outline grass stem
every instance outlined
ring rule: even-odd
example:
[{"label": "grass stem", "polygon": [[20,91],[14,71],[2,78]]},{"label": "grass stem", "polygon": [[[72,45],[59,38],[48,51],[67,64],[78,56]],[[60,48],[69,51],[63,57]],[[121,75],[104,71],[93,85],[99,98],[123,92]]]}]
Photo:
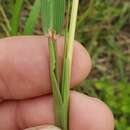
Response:
[{"label": "grass stem", "polygon": [[11,29],[10,23],[8,18],[7,17],[5,12],[1,4],[0,7],[0,13],[1,13],[4,20],[3,20],[6,25],[6,27],[4,27],[4,30],[6,30],[6,33],[9,37],[10,34],[9,33]]},{"label": "grass stem", "polygon": [[78,10],[79,0],[73,0],[72,5],[71,13],[70,17],[70,21],[69,32],[66,33],[65,41],[64,54],[64,62],[63,67],[62,84],[62,90],[61,94],[62,92],[63,102],[63,107],[62,120],[61,118],[63,125],[62,123],[63,128],[61,129],[66,130],[70,129],[69,128],[69,113],[68,115],[69,111],[69,92],[70,86],[71,72],[72,56],[73,52],[75,32],[76,28],[77,14]]}]

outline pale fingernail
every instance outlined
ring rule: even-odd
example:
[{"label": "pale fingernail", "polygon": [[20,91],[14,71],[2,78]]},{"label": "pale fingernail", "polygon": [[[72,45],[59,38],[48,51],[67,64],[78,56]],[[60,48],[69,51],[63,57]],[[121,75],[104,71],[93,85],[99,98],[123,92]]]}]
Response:
[{"label": "pale fingernail", "polygon": [[45,125],[43,126],[39,126],[31,128],[23,129],[26,130],[60,130],[62,129],[55,127],[57,126],[49,125]]}]

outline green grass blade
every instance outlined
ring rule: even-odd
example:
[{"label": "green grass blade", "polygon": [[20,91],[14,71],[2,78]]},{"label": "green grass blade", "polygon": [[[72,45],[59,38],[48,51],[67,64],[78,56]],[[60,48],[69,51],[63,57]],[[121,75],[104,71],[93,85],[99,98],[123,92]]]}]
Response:
[{"label": "green grass blade", "polygon": [[18,31],[19,23],[20,19],[20,15],[21,11],[24,1],[25,0],[16,0],[16,2],[13,9],[12,14],[11,27],[11,35],[17,35]]},{"label": "green grass blade", "polygon": [[52,90],[55,90],[54,92],[54,94],[56,90],[56,93],[56,98],[59,100],[59,104],[62,104],[62,98],[60,92],[60,90],[58,86],[59,85],[56,78],[55,74],[56,64],[56,60],[54,46],[53,47],[54,41],[50,39],[49,40],[49,44],[48,42],[49,46],[50,58],[50,75],[51,73],[50,77],[51,75],[52,86]]},{"label": "green grass blade", "polygon": [[65,0],[40,0],[42,1],[41,5],[42,5],[41,11],[42,15],[42,27],[44,32],[47,33],[48,33],[49,30],[53,30],[56,31],[57,34],[60,34],[61,33],[64,20],[65,8]]},{"label": "green grass blade", "polygon": [[50,13],[51,10],[50,1],[46,0],[41,0],[41,14],[42,22],[42,26],[43,32],[48,33],[49,28],[50,30],[51,23],[49,22],[51,22],[53,18],[51,18],[51,11]]},{"label": "green grass blade", "polygon": [[65,0],[55,0],[54,5],[54,31],[55,29],[57,33],[60,34],[62,30],[64,18],[65,8]]},{"label": "green grass blade", "polygon": [[55,55],[55,51],[54,47],[55,41],[54,41],[51,39],[47,40],[50,42],[48,43],[49,45],[50,61],[50,76],[52,88],[53,95],[54,101],[54,108],[55,118],[55,122],[58,127],[61,127],[61,119],[60,121],[61,117],[61,112],[62,112],[61,110],[63,109],[61,109],[63,101],[62,102],[62,97],[60,91],[59,84],[56,78],[57,78],[55,71],[57,69],[56,66],[56,60],[57,60]]},{"label": "green grass blade", "polygon": [[87,10],[81,15],[77,24],[77,27],[81,27],[79,26],[82,25],[87,17],[92,15],[90,14],[93,12],[94,8],[94,4],[95,0],[90,0],[90,2],[88,8],[89,9],[85,9]]},{"label": "green grass blade", "polygon": [[65,50],[64,55],[65,55],[63,67],[62,84],[62,90],[61,94],[62,92],[63,104],[63,109],[64,113],[62,115],[62,128],[63,130],[67,130],[69,129],[68,120],[70,118],[68,118],[69,98],[69,91],[70,87],[71,71],[72,56],[73,52],[73,46],[75,34],[76,27],[77,15],[78,10],[79,0],[73,0],[72,5],[72,7],[70,19],[70,25],[68,35],[66,33],[66,37],[68,38],[65,38],[67,46],[65,46]]},{"label": "green grass blade", "polygon": [[69,96],[70,82],[70,73],[69,72],[71,71],[69,67],[70,67],[70,61],[68,59],[64,59],[63,71],[62,80],[62,84],[63,92],[62,90],[63,105],[62,112],[63,110],[61,121],[62,119],[62,129],[64,130],[68,130],[69,129],[69,125],[68,124],[69,122],[68,123],[69,118],[69,113],[68,115],[69,111],[68,109],[69,107]]},{"label": "green grass blade", "polygon": [[35,27],[37,20],[38,17],[40,12],[41,2],[40,0],[36,0],[33,6],[29,16],[25,24],[24,31],[24,33],[22,34],[27,35],[32,35],[35,29]]},{"label": "green grass blade", "polygon": [[[1,4],[0,7],[0,14],[1,14],[3,18],[2,17],[3,21],[4,23],[5,21],[5,25],[4,25],[6,29],[7,27],[6,31],[6,33],[7,31],[9,36],[10,34],[9,33],[11,29],[10,23],[8,18]],[[0,20],[0,22],[1,22],[1,21]]]},{"label": "green grass blade", "polygon": [[79,2],[79,0],[73,0],[72,7],[70,23],[69,33],[68,36],[69,34],[68,39],[68,55],[67,56],[70,61],[72,61],[73,47],[74,40],[76,28],[77,14]]}]

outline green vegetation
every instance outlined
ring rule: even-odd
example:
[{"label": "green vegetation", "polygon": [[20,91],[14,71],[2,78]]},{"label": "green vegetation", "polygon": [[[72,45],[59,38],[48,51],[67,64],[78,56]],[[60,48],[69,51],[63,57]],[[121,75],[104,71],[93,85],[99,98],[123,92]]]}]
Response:
[{"label": "green vegetation", "polygon": [[[78,20],[77,32],[76,39],[80,41],[86,47],[90,54],[92,58],[93,64],[93,68],[91,73],[87,80],[80,84],[76,89],[86,94],[91,96],[95,96],[99,98],[109,105],[113,112],[115,116],[116,122],[116,130],[130,130],[130,97],[129,99],[130,93],[130,27],[129,29],[130,23],[130,2],[127,0],[80,0],[80,4]],[[29,16],[31,11],[34,4],[34,0],[24,0],[24,2],[20,12],[20,17],[18,17],[20,22],[15,25],[11,24],[13,14],[14,4],[14,0],[0,0],[0,38],[5,37],[11,35],[12,26],[18,26],[18,30],[17,30],[16,34],[23,34],[25,27],[27,21],[29,21],[27,16]],[[32,21],[35,23],[31,32],[30,29],[28,34],[42,34],[40,20],[34,21],[37,19],[37,15]],[[37,10],[38,13],[38,7]]]},{"label": "green vegetation", "polygon": [[[65,18],[65,10],[66,4],[65,0],[55,0],[51,1],[45,0],[41,0],[41,5],[42,3],[41,9],[42,27],[44,34],[47,34],[48,38],[50,58],[50,74],[52,90],[54,101],[55,120],[55,124],[59,127],[64,130],[68,130],[69,128],[69,119],[68,115],[69,111],[68,112],[69,104],[69,93],[70,89],[71,71],[71,67],[73,50],[73,46],[75,35],[76,25],[78,8],[79,4],[79,0],[73,0],[72,2],[72,6],[69,12],[67,12],[68,17],[70,14],[70,19],[66,18],[68,19],[68,25],[63,29],[63,26]],[[64,48],[64,59],[63,63],[62,78],[60,82],[60,80],[58,67],[57,50],[57,34],[60,35],[62,34],[62,29],[63,31],[64,29],[65,38],[64,43],[65,41]],[[66,7],[69,8],[69,6]]]}]

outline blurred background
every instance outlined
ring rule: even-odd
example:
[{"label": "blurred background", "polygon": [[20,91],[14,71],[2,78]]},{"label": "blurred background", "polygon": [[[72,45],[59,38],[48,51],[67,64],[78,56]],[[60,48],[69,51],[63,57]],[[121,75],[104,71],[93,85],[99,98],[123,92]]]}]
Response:
[{"label": "blurred background", "polygon": [[[80,0],[79,14],[78,18],[76,39],[81,42],[91,55],[93,66],[91,73],[88,78],[76,87],[76,90],[84,93],[90,96],[96,97],[102,100],[110,107],[114,114],[116,122],[116,126],[115,130],[130,130],[130,1],[128,0]],[[22,6],[18,8],[14,8],[14,4],[17,0],[0,0],[0,38],[11,36],[10,29],[11,31],[11,21],[14,14],[19,17],[19,20],[14,20],[18,26],[18,31],[16,35],[22,35],[24,30],[25,24],[30,13],[34,6],[34,0],[20,0],[18,1],[23,1]],[[36,25],[33,32],[28,34],[42,35],[40,19],[40,15],[35,17],[37,18]],[[15,13],[20,10],[19,14]]]}]

